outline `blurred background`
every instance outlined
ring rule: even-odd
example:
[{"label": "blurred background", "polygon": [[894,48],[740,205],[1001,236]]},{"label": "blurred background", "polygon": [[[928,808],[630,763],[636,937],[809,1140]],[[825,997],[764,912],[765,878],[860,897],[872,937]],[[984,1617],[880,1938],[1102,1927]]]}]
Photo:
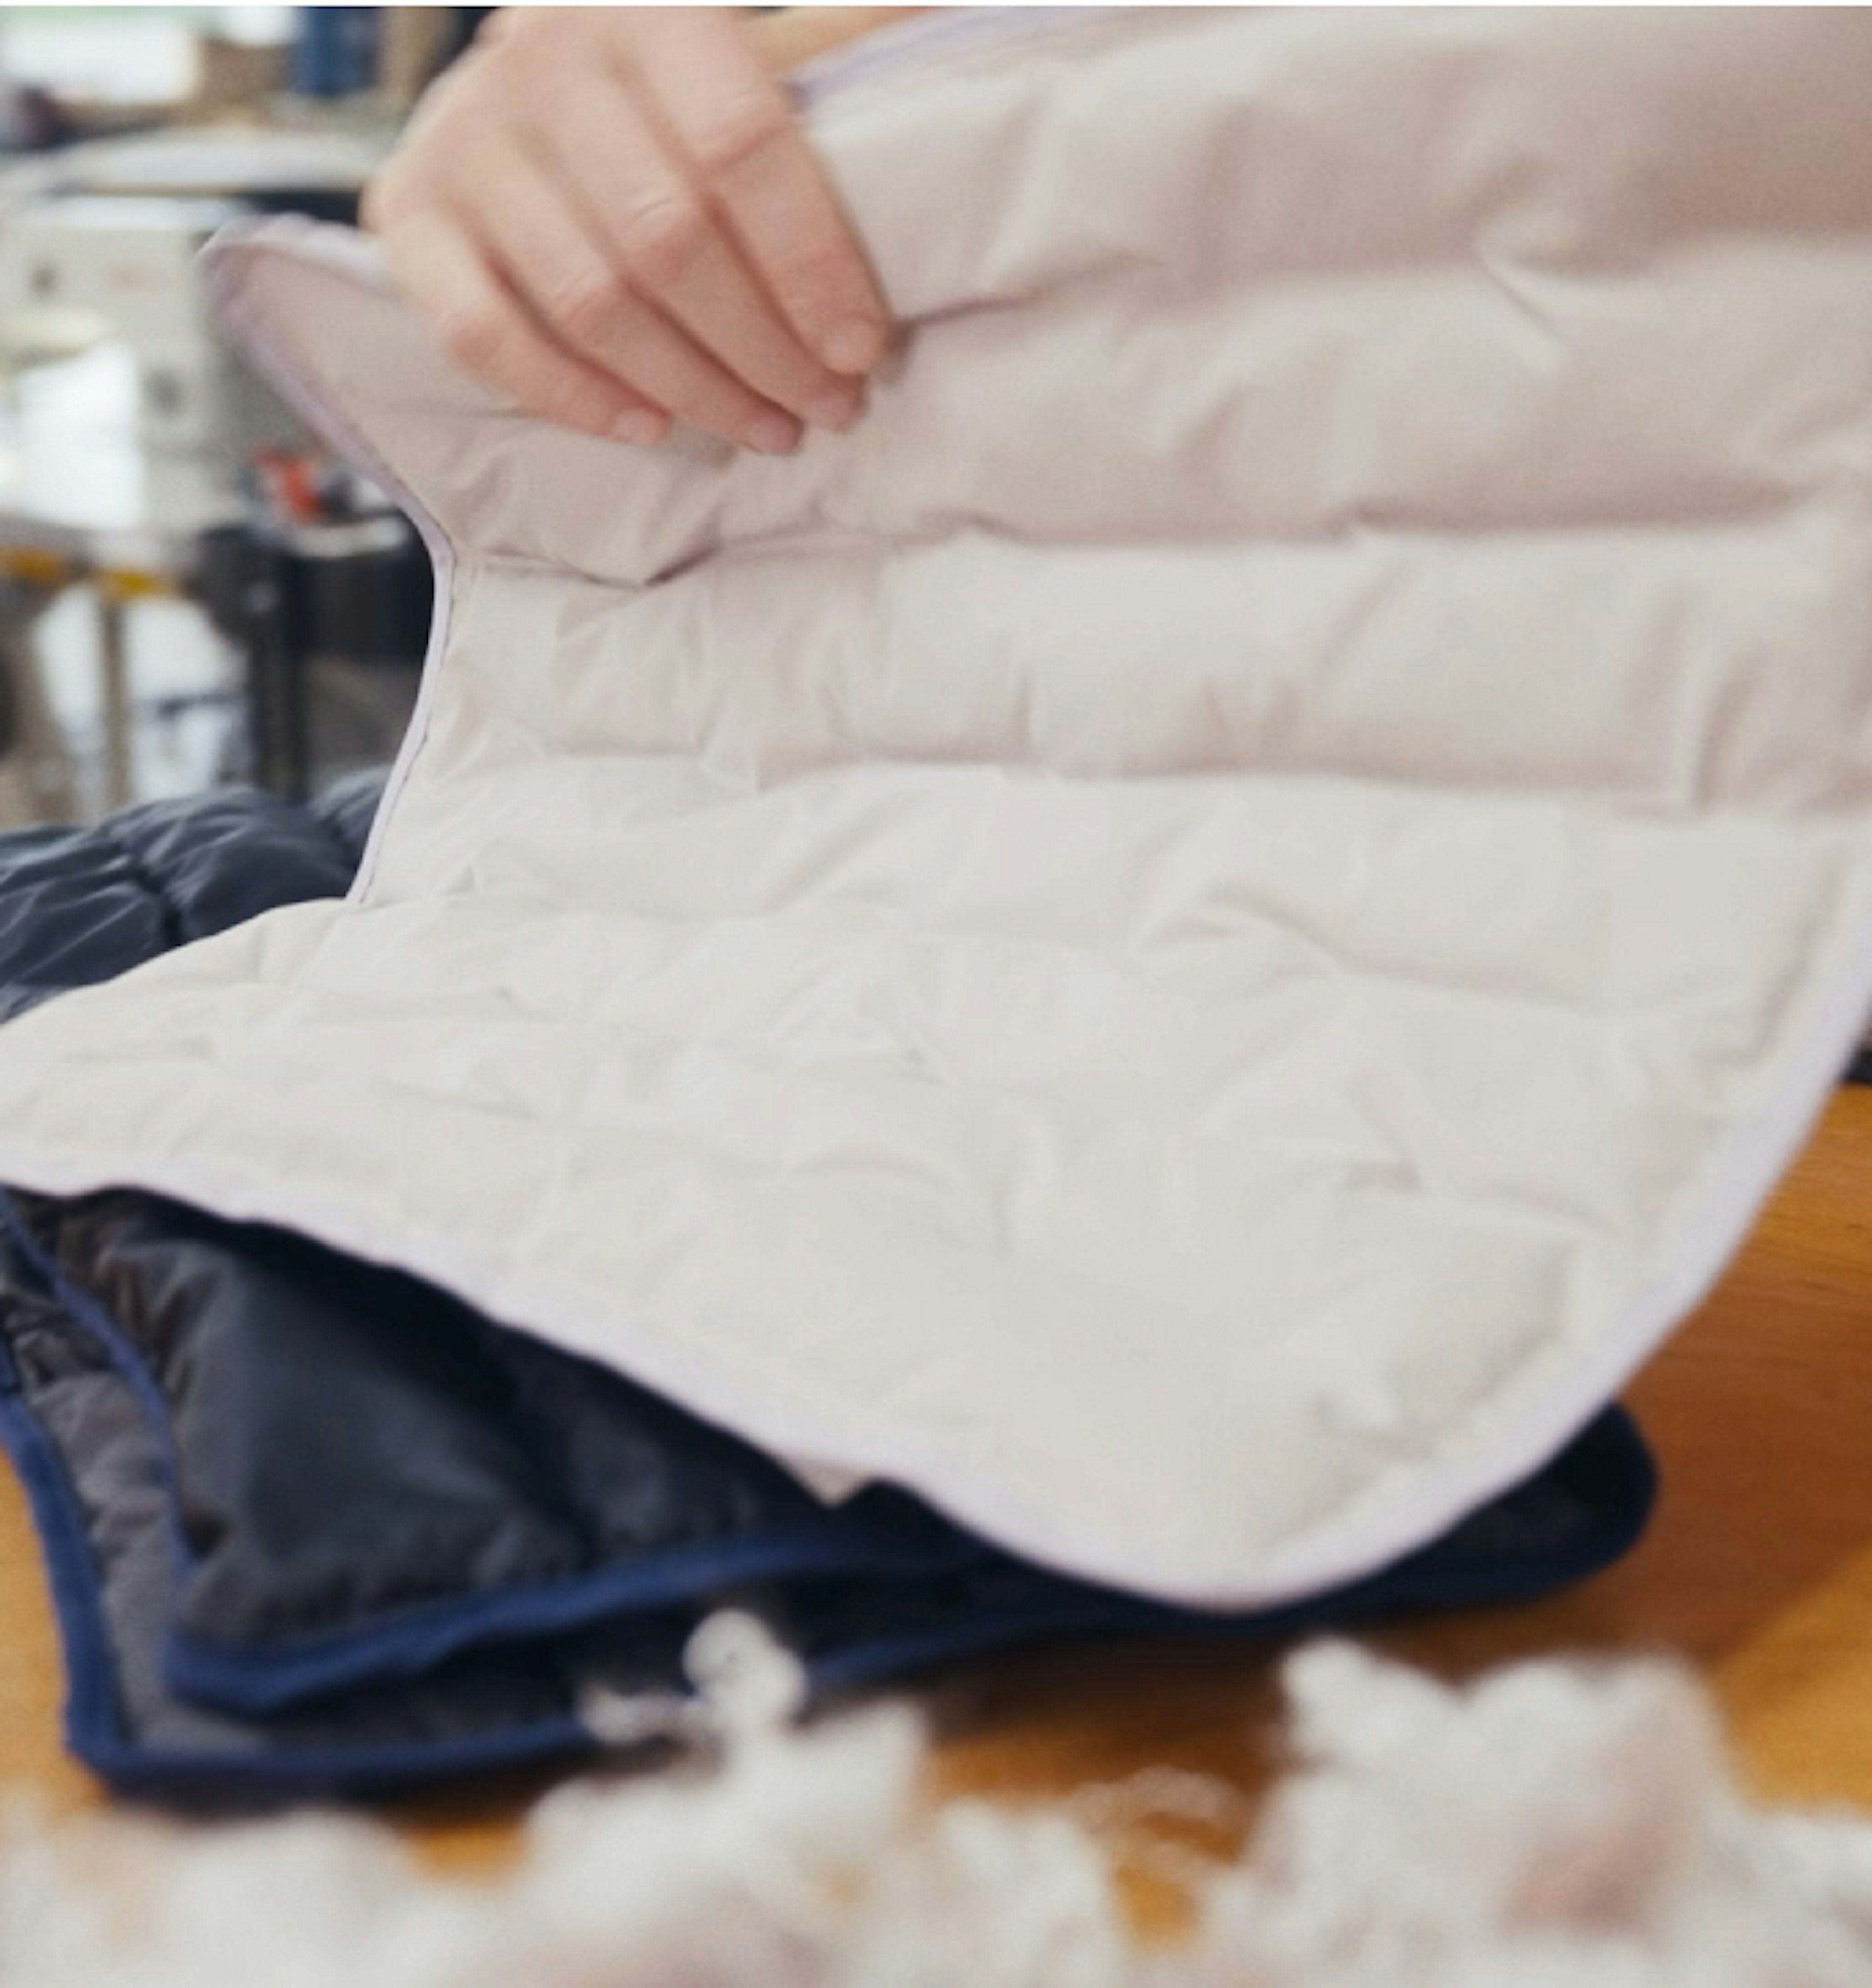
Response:
[{"label": "blurred background", "polygon": [[384,497],[324,457],[296,418],[239,363],[215,326],[194,259],[204,240],[237,215],[292,213],[346,221],[422,88],[471,33],[477,12],[439,8],[0,8],[0,829],[28,822],[90,820],[120,806],[246,780],[295,798],[392,756],[414,700],[430,604],[427,558]]}]

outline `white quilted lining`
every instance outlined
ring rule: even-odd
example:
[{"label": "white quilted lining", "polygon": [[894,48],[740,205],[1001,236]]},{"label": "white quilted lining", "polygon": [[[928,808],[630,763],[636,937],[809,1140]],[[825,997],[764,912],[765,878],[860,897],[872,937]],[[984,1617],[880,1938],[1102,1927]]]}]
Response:
[{"label": "white quilted lining", "polygon": [[926,31],[818,103],[819,136],[912,336],[863,429],[786,462],[737,461],[694,437],[635,453],[521,421],[451,370],[347,238],[272,226],[219,249],[216,282],[265,362],[420,517],[445,581],[421,712],[353,901],[293,909],[33,1013],[0,1033],[0,1177],[55,1192],[131,1182],[404,1265],[509,1321],[615,1364],[821,1473],[893,1477],[1014,1547],[1072,1570],[1202,1604],[1271,1603],[1367,1570],[1429,1537],[1560,1445],[1701,1294],[1804,1133],[1872,1001],[1872,140],[1857,100],[1872,42],[1865,16],[1325,14],[1078,19],[951,55]]}]

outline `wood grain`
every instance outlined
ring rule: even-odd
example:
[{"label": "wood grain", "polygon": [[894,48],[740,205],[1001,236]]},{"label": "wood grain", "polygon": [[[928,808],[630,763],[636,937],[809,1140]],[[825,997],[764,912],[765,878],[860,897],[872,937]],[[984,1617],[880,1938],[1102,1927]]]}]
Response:
[{"label": "wood grain", "polygon": [[[1636,1383],[1629,1396],[1658,1451],[1665,1488],[1650,1537],[1620,1567],[1564,1596],[1536,1605],[1422,1621],[1379,1637],[1384,1647],[1452,1675],[1502,1659],[1543,1652],[1673,1651],[1696,1665],[1715,1690],[1750,1781],[1775,1798],[1872,1804],[1872,1090],[1840,1093],[1808,1148],[1714,1297]],[[935,1764],[941,1787],[1030,1798],[1164,1762],[1226,1776],[1252,1796],[1273,1766],[1277,1655],[1140,1644],[1031,1655],[982,1665],[946,1684],[933,1701],[944,1739]],[[17,1487],[0,1473],[0,1783],[29,1783],[56,1810],[80,1809],[102,1799],[90,1779],[63,1758],[58,1741],[59,1668],[33,1537]],[[513,1819],[539,1783],[527,1780],[395,1814],[414,1842],[439,1865],[465,1871],[496,1866],[511,1848]]]}]

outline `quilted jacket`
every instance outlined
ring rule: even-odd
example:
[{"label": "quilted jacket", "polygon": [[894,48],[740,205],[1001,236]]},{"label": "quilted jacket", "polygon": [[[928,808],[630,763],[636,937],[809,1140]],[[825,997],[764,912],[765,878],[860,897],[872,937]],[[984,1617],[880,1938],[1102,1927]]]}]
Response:
[{"label": "quilted jacket", "polygon": [[[63,1202],[15,1193],[0,1210],[0,1432],[25,1480],[42,1538],[70,1674],[66,1729],[77,1755],[124,1789],[183,1799],[411,1785],[515,1761],[590,1751],[589,1692],[661,1705],[684,1689],[681,1648],[698,1617],[719,1601],[758,1604],[805,1655],[820,1690],[849,1687],[1037,1635],[1266,1633],[1404,1606],[1515,1597],[1588,1572],[1620,1554],[1641,1529],[1651,1497],[1649,1460],[1626,1419],[1606,1415],[1553,1466],[1406,1564],[1311,1608],[1258,1621],[1189,1616],[1054,1578],[989,1549],[904,1496],[877,1489],[829,1510],[762,1454],[605,1370],[499,1327],[431,1287],[281,1232],[224,1221],[146,1194],[118,1191]],[[109,978],[285,904],[340,897],[350,884],[384,783],[370,776],[300,809],[242,790],[129,810],[91,830],[35,830],[0,837],[0,986],[12,1009]]]},{"label": "quilted jacket", "polygon": [[[438,561],[438,609],[420,708],[346,896],[281,906],[23,1013],[0,1030],[0,1161],[19,1316],[30,1323],[13,1424],[77,1500],[63,1523],[120,1676],[217,1717],[384,1719],[346,1772],[568,1741],[593,1682],[670,1678],[654,1654],[725,1582],[759,1586],[827,1681],[1066,1621],[1232,1627],[1408,1595],[1502,1591],[1599,1561],[1643,1509],[1643,1467],[1607,1403],[1715,1277],[1823,1101],[1872,1006],[1872,144],[1863,13],[987,12],[901,27],[802,79],[816,139],[873,256],[904,334],[859,429],[770,460],[681,434],[647,452],[529,421],[453,368],[356,239],[281,226],[229,238],[211,265],[228,321],[285,392],[417,520]],[[123,1484],[140,1487],[148,1558],[127,1557]],[[517,1717],[509,1667],[525,1658],[545,1699]],[[129,1473],[86,1505],[100,1449]],[[465,1736],[444,1683],[485,1717]]]}]

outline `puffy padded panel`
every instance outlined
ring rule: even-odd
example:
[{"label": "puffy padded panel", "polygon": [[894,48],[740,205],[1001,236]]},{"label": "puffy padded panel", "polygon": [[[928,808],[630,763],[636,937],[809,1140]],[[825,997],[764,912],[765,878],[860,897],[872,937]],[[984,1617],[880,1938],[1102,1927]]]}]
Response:
[{"label": "puffy padded panel", "polygon": [[441,613],[421,709],[353,900],[282,911],[0,1033],[0,1176],[58,1193],[130,1182],[399,1266],[786,1454],[815,1482],[891,1478],[1023,1554],[1161,1597],[1239,1607],[1310,1593],[1394,1559],[1550,1455],[1693,1303],[1732,1248],[1845,1058],[1872,993],[1872,23],[1863,13],[1188,13],[909,29],[819,80],[817,130],[906,327],[864,425],[783,461],[738,459],[692,436],[644,454],[523,420],[452,371],[354,242],[277,229],[229,242],[218,280],[258,356],[423,520],[441,560]]}]

